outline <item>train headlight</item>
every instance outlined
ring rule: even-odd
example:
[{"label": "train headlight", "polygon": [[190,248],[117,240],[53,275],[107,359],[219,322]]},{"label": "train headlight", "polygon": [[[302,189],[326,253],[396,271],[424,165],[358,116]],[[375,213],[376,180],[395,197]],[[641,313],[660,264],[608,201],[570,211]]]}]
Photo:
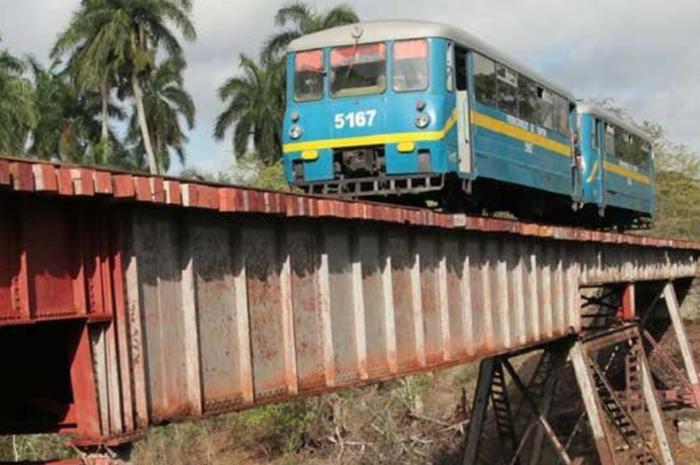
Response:
[{"label": "train headlight", "polygon": [[288,132],[291,139],[296,140],[300,138],[303,134],[303,129],[301,125],[295,124],[290,127],[289,132]]},{"label": "train headlight", "polygon": [[421,113],[419,114],[418,114],[415,120],[415,124],[417,127],[422,129],[427,127],[430,123],[431,119],[429,115],[426,113]]}]

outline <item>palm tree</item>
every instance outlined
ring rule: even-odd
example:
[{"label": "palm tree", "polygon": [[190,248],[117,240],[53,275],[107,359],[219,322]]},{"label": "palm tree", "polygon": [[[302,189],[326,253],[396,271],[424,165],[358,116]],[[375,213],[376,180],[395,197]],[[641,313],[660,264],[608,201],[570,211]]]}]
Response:
[{"label": "palm tree", "polygon": [[[193,129],[195,122],[195,106],[191,97],[184,88],[182,73],[186,65],[181,58],[167,58],[144,83],[144,106],[147,122],[152,140],[151,144],[155,152],[160,169],[167,171],[170,165],[170,153],[172,149],[177,155],[180,161],[184,166],[186,159],[184,145],[188,140],[181,127],[181,119],[186,124],[189,130]],[[139,123],[137,115],[132,115],[129,134],[130,141],[136,145],[141,153],[146,149],[139,128]]]},{"label": "palm tree", "polygon": [[279,27],[292,26],[271,36],[266,43],[261,56],[261,65],[243,54],[240,59],[242,76],[230,78],[219,90],[220,100],[228,101],[226,109],[218,116],[214,134],[217,139],[223,139],[229,129],[233,128],[235,154],[241,155],[246,153],[248,142],[251,136],[258,156],[267,164],[275,162],[281,155],[281,128],[286,101],[285,94],[286,70],[284,63],[284,52],[289,42],[302,35],[345,24],[357,22],[359,18],[350,6],[342,5],[334,8],[324,13],[320,13],[305,3],[296,2],[279,9],[274,20]]},{"label": "palm tree", "polygon": [[[59,63],[53,63],[49,68],[43,67],[34,57],[29,57],[27,61],[33,77],[33,95],[37,116],[36,127],[32,130],[28,152],[40,158],[65,161],[84,164],[114,164],[115,160],[108,160],[95,142],[100,140],[101,125],[95,117],[102,113],[102,99],[99,92],[83,90],[73,84],[68,76],[58,71]],[[106,112],[109,118],[123,119],[123,115],[119,108],[108,105]],[[108,142],[113,146],[120,144],[112,132],[108,131],[107,137],[102,140]]]},{"label": "palm tree", "polygon": [[115,66],[114,56],[108,47],[100,47],[99,28],[88,31],[81,31],[85,37],[73,35],[78,31],[69,29],[72,35],[67,34],[62,35],[52,51],[51,55],[56,61],[69,50],[71,50],[64,72],[70,76],[76,89],[81,92],[94,91],[99,91],[101,100],[100,115],[101,127],[99,144],[95,149],[102,153],[98,156],[107,164],[113,156],[111,140],[110,118],[111,93],[118,79],[118,71]]},{"label": "palm tree", "polygon": [[[158,165],[152,142],[144,102],[143,84],[154,70],[156,56],[159,52],[171,57],[182,57],[182,47],[170,27],[175,27],[186,40],[194,40],[197,34],[191,21],[192,0],[82,0],[67,30],[60,35],[54,50],[54,56],[61,56],[67,53],[76,56],[75,67],[84,66],[93,77],[104,85],[114,73],[124,77],[128,81],[130,88],[128,93],[133,97],[140,130],[151,173],[159,173]],[[105,92],[102,92],[104,108]]]},{"label": "palm tree", "polygon": [[218,140],[223,140],[229,128],[233,128],[233,142],[234,150],[237,155],[243,155],[247,152],[249,140],[251,136],[258,156],[267,163],[277,160],[281,153],[281,125],[284,109],[284,95],[280,90],[280,83],[284,67],[279,63],[269,63],[265,66],[261,66],[245,55],[240,55],[242,75],[228,79],[219,89],[219,96],[222,101],[228,101],[226,108],[217,118],[214,134]]},{"label": "palm tree", "polygon": [[300,1],[296,1],[285,6],[278,11],[275,17],[275,24],[283,29],[290,24],[292,26],[271,36],[267,41],[263,50],[264,61],[273,61],[281,58],[290,42],[301,36],[334,27],[359,22],[359,17],[349,5],[339,5],[325,12],[320,12],[306,3]]},{"label": "palm tree", "polygon": [[0,151],[18,154],[23,152],[27,140],[28,132],[36,125],[36,115],[33,104],[31,88],[31,83],[23,76],[25,68],[23,61],[11,55],[7,50],[3,49],[0,52]]}]

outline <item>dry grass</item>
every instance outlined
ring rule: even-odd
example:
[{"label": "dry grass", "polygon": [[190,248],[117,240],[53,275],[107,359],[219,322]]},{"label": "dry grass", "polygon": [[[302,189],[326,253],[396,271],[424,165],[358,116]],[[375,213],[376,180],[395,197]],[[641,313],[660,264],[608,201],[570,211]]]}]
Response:
[{"label": "dry grass", "polygon": [[239,464],[310,465],[331,464],[354,465],[386,465],[400,463],[408,465],[450,465],[460,463],[460,449],[462,441],[465,400],[461,388],[466,383],[474,383],[476,367],[466,366],[431,375],[421,375],[360,389],[351,390],[220,417],[195,424],[172,425],[154,430],[136,448],[134,461],[144,465],[208,465]]}]

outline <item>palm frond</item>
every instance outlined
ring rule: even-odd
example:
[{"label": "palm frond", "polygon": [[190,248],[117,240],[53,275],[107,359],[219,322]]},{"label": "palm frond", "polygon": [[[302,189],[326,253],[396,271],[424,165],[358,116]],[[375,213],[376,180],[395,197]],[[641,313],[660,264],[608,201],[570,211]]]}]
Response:
[{"label": "palm frond", "polygon": [[278,10],[275,16],[275,24],[278,26],[283,27],[287,25],[288,23],[293,22],[299,27],[309,19],[313,14],[313,12],[307,4],[301,1],[297,1],[288,4]]}]

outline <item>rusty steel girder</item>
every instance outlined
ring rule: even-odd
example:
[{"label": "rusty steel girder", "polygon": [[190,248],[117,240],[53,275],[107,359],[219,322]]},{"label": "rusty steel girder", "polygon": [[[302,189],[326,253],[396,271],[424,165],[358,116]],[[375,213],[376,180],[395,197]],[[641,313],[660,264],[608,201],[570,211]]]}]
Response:
[{"label": "rusty steel girder", "polygon": [[581,286],[690,278],[696,276],[700,244],[441,213],[404,207],[329,199],[18,160],[0,159],[0,217],[9,220],[0,222],[0,350],[16,354],[6,369],[14,384],[0,388],[0,431],[53,431],[78,433],[77,444],[113,444],[131,441],[151,425],[236,410],[492,357],[581,331]]}]

